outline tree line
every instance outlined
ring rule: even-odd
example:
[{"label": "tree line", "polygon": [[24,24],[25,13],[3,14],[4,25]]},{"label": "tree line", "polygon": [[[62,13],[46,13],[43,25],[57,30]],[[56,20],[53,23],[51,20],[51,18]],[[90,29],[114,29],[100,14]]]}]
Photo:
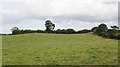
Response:
[{"label": "tree line", "polygon": [[101,24],[99,25],[97,26],[99,27],[94,27],[90,30],[93,32],[94,32],[94,34],[107,38],[116,39],[120,39],[120,32],[119,27],[115,26],[111,26],[111,30],[110,28],[109,30],[106,24]]},{"label": "tree line", "polygon": [[77,31],[76,31],[73,29],[60,29],[54,30],[55,26],[55,24],[53,24],[50,20],[46,20],[48,21],[45,21],[45,24],[46,30],[19,30],[19,28],[18,27],[14,27],[10,30],[12,30],[12,34],[18,34],[33,33],[49,33],[64,34],[76,34],[85,33],[92,32],[97,35],[107,38],[118,39],[120,39],[120,32],[119,27],[115,26],[111,26],[111,30],[110,28],[109,30],[106,24],[101,24],[96,27],[94,27],[91,29],[90,30],[86,29],[81,30]]},{"label": "tree line", "polygon": [[63,34],[73,34],[86,33],[91,32],[91,30],[87,30],[87,29],[76,31],[73,29],[59,29],[52,31],[49,32],[45,30],[30,30],[26,29],[28,30],[14,30],[13,29],[12,34],[19,34],[32,33],[50,33]]},{"label": "tree line", "polygon": [[10,30],[12,30],[12,34],[19,34],[32,33],[54,33],[58,34],[56,33],[63,34],[69,34],[82,33],[87,33],[92,31],[86,29],[78,31],[76,31],[73,29],[60,29],[54,30],[55,26],[55,24],[53,24],[50,20],[46,20],[45,23],[46,30],[19,30],[19,28],[18,27],[14,27]]}]

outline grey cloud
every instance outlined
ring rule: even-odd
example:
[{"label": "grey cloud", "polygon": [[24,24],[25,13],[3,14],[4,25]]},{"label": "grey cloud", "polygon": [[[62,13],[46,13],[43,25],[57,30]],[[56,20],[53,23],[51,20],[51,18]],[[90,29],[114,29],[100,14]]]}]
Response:
[{"label": "grey cloud", "polygon": [[[29,20],[32,20],[30,19],[37,20],[39,23],[39,20],[45,21],[47,19],[52,19],[53,21],[54,22],[62,26],[63,26],[62,23],[68,23],[68,24],[70,23],[68,22],[77,23],[76,26],[79,22],[80,24],[81,25],[83,21],[83,25],[89,22],[88,25],[94,23],[92,24],[96,24],[94,25],[98,24],[93,22],[103,22],[110,23],[112,20],[114,23],[118,21],[117,10],[117,6],[116,4],[117,0],[101,0],[99,4],[99,2],[96,3],[95,1],[97,0],[89,0],[90,2],[91,3],[86,3],[84,4],[83,0],[75,0],[77,1],[71,0],[58,0],[60,1],[52,0],[33,0],[27,1],[28,0],[23,0],[19,3],[17,3],[21,0],[13,0],[16,1],[16,2],[8,4],[8,2],[6,3],[2,3],[5,4],[2,8],[3,8],[3,13],[5,14],[2,14],[2,21],[3,25],[12,25],[25,24],[29,23],[28,21],[30,21],[30,23],[31,23],[34,22]],[[10,0],[2,0],[5,1],[9,1],[10,3]],[[68,27],[66,26],[62,27],[64,28]],[[26,1],[26,5],[24,2],[24,1]],[[17,6],[12,6],[13,4]],[[83,3],[80,2],[82,1]],[[7,27],[6,29],[8,29]],[[40,2],[37,2],[38,1]],[[102,2],[104,3],[101,3]]]},{"label": "grey cloud", "polygon": [[109,19],[101,18],[100,18],[96,16],[91,16],[87,15],[81,16],[83,15],[78,15],[64,16],[36,16],[30,15],[32,16],[20,17],[15,16],[9,17],[3,17],[3,23],[4,25],[9,24],[15,24],[19,23],[24,20],[28,20],[33,19],[46,21],[44,20],[51,18],[57,23],[57,22],[61,22],[65,20],[68,21],[72,21],[70,20],[75,21],[89,22],[93,23],[94,22],[102,22],[100,21],[104,22],[117,21],[117,16],[113,18],[107,18]]},{"label": "grey cloud", "polygon": [[89,22],[97,22],[101,21],[105,22],[116,21],[117,19],[117,17],[108,19],[100,18],[96,16],[88,16],[90,15],[86,16],[88,15],[84,16],[78,15],[75,15],[71,16],[56,16],[52,18],[57,21],[68,20],[78,21]]},{"label": "grey cloud", "polygon": [[[77,20],[77,21],[85,21],[85,22],[99,22],[99,21],[105,21],[106,22],[106,21],[114,21],[117,20],[117,15],[116,15],[116,8],[114,8],[115,6],[114,5],[111,5],[111,6],[110,5],[107,7],[107,5],[105,5],[103,6],[102,4],[99,4],[98,5],[94,3],[88,5],[92,5],[92,6],[89,7],[89,6],[88,6],[82,3],[81,5],[82,5],[82,6],[80,6],[81,8],[79,8],[79,4],[76,4],[76,6],[78,9],[76,9],[70,5],[69,6],[71,6],[71,8],[69,7],[60,6],[59,4],[58,7],[61,7],[62,10],[64,8],[64,12],[62,11],[59,12],[59,9],[57,7],[55,7],[54,3],[53,6],[51,6],[51,8],[54,8],[54,9],[51,9],[51,11],[49,10],[50,8],[48,7],[47,8],[44,8],[45,5],[49,3],[46,2],[46,4],[40,5],[40,4],[35,2],[35,3],[30,3],[26,8],[20,9],[20,10],[18,9],[19,12],[14,15],[14,10],[15,10],[16,13],[17,8],[11,5],[11,4],[17,5],[17,2],[16,3],[14,2],[14,3],[10,3],[9,5],[11,5],[12,6],[12,8],[8,8],[9,6],[8,5],[2,6],[5,7],[8,10],[8,14],[10,14],[10,15],[8,15],[7,14],[3,16],[3,19],[4,20],[3,23],[5,22],[6,23],[10,24],[11,23],[12,24],[12,23],[17,23],[23,21],[23,20],[29,20],[29,19],[37,19],[37,20],[40,19],[40,20],[44,20],[48,18],[53,18],[55,21],[62,21],[62,20]],[[62,4],[66,6],[68,6],[68,5],[66,5],[66,2],[69,2],[68,0],[67,0],[65,2],[62,0],[61,3],[58,2],[55,3]],[[25,6],[24,3],[21,2],[21,3],[18,3],[18,7],[19,7],[19,5],[21,5],[21,7],[24,7]],[[42,9],[41,8],[46,9],[46,11],[41,11]],[[99,9],[97,9],[97,7],[94,6],[102,6],[102,7],[99,7]],[[113,4],[114,2],[111,2],[109,4]],[[114,11],[109,11],[109,10],[114,10]],[[102,8],[105,9],[102,11]],[[88,11],[91,8],[91,10],[90,11]],[[10,13],[9,13],[9,10],[11,11]],[[12,12],[13,13],[13,15],[12,14],[10,14]],[[53,0],[50,2],[55,1]],[[112,15],[108,14],[111,13]],[[40,1],[43,2],[43,0]],[[103,8],[105,6],[106,8]],[[54,15],[54,16],[51,16],[51,15]],[[82,6],[84,7],[83,9]],[[79,0],[77,0],[79,2]],[[70,2],[72,4],[72,2]],[[107,2],[106,4],[108,4]],[[93,4],[95,4],[95,5],[93,5]],[[112,8],[110,9],[110,7]],[[11,10],[13,10],[13,12]],[[81,11],[80,13],[79,11]],[[115,15],[113,13],[115,13]],[[42,16],[41,14],[43,14]],[[110,18],[108,18],[110,16]],[[48,1],[48,0],[45,1]],[[73,1],[73,0],[70,0]],[[108,1],[108,0],[105,1]],[[4,3],[7,4],[7,3]],[[57,8],[55,9],[55,8]],[[101,10],[99,11],[99,10]],[[106,14],[104,15],[104,14]],[[61,15],[59,16],[59,15]],[[101,0],[102,1],[102,0]],[[57,5],[56,5],[57,6]],[[77,5],[78,5],[78,6]],[[29,7],[28,7],[29,6]],[[28,8],[27,7],[28,7]],[[86,8],[85,8],[86,7]],[[34,9],[35,8],[35,9]],[[13,9],[14,9],[14,10]],[[41,9],[41,10],[40,10]],[[39,12],[40,11],[40,12]],[[53,12],[52,12],[53,11]],[[68,14],[67,13],[68,13]],[[100,14],[99,14],[100,13]],[[67,14],[67,15],[66,14]],[[109,15],[109,16],[108,15]]]}]

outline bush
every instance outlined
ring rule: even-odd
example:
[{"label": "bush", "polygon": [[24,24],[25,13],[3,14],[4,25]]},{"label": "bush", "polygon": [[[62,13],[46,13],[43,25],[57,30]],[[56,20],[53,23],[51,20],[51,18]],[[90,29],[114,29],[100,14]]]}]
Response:
[{"label": "bush", "polygon": [[120,31],[119,30],[113,29],[108,29],[106,25],[105,24],[101,24],[97,27],[95,27],[91,29],[94,33],[100,36],[113,39],[120,39],[120,33],[119,35]]},{"label": "bush", "polygon": [[58,33],[65,34],[72,34],[77,32],[73,29],[66,29],[68,30],[62,29],[61,30],[59,29],[55,31],[54,32],[54,33]]},{"label": "bush", "polygon": [[45,31],[41,30],[16,30],[12,31],[12,34],[19,34],[32,33],[45,33]]},{"label": "bush", "polygon": [[16,30],[12,31],[12,34],[19,34],[32,33],[53,33],[66,34],[71,34],[82,33],[86,33],[91,32],[91,30],[83,29],[85,30],[76,31],[73,29],[57,29],[59,30],[51,31],[51,32],[40,30]]},{"label": "bush", "polygon": [[91,30],[83,29],[84,30],[80,30],[76,33],[86,33],[91,32]]}]

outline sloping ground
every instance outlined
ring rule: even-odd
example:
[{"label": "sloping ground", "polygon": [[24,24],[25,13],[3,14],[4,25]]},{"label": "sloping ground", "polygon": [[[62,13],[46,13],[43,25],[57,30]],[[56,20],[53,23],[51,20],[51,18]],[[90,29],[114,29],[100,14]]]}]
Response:
[{"label": "sloping ground", "polygon": [[2,35],[0,35],[0,67],[2,64]]},{"label": "sloping ground", "polygon": [[4,35],[3,38],[2,43],[3,41],[3,65],[114,65],[118,64],[118,60],[117,62],[118,56],[118,40],[109,39],[105,39],[101,37],[91,34],[93,33],[81,34],[50,34],[32,33],[34,34],[30,34],[12,35]]}]

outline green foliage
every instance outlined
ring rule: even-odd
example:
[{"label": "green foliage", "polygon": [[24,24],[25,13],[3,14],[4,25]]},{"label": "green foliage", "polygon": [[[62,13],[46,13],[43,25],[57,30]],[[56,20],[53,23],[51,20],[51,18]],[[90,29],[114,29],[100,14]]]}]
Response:
[{"label": "green foliage", "polygon": [[100,24],[97,28],[96,26],[95,32],[96,34],[101,35],[102,35],[102,33],[106,32],[108,29],[106,24]]},{"label": "green foliage", "polygon": [[112,26],[110,27],[114,30],[118,30],[120,28],[117,26]]},{"label": "green foliage", "polygon": [[106,29],[108,29],[106,24],[101,24],[97,27],[100,28],[101,32],[104,32],[108,30]]},{"label": "green foliage", "polygon": [[69,33],[74,33],[77,32],[73,29],[67,29],[66,31]]},{"label": "green foliage", "polygon": [[16,30],[12,31],[12,34],[19,34],[32,33],[45,33],[45,31],[41,30]]},{"label": "green foliage", "polygon": [[12,34],[19,34],[32,33],[50,33],[63,34],[73,34],[86,33],[91,32],[91,31],[86,29],[78,31],[76,31],[73,29],[57,29],[59,30],[49,31],[49,32],[45,30],[46,31],[40,30],[16,30],[12,31]]},{"label": "green foliage", "polygon": [[112,29],[108,29],[107,25],[105,24],[101,24],[97,26],[99,27],[94,27],[90,30],[85,29],[77,31],[76,31],[73,29],[62,29],[54,30],[53,32],[53,30],[55,26],[55,24],[54,24],[49,20],[47,20],[45,26],[46,26],[46,30],[45,31],[41,30],[19,30],[19,28],[17,27],[12,28],[12,34],[19,34],[32,33],[50,33],[63,34],[77,34],[82,33],[95,32],[93,33],[103,37],[115,39],[120,39],[120,33],[119,35],[120,32],[119,27],[115,26],[111,26]]},{"label": "green foliage", "polygon": [[65,29],[67,30],[63,29],[56,29],[58,30],[54,31],[54,33],[58,33],[65,34],[72,34],[77,32],[73,29]]},{"label": "green foliage", "polygon": [[2,57],[2,64],[5,65],[117,65],[118,63],[119,62],[115,59],[118,59],[118,40],[110,39],[106,39],[99,36],[93,35],[92,33],[82,34],[56,34],[38,33],[29,33],[31,34],[13,35],[3,35],[2,38],[2,52],[3,50]]},{"label": "green foliage", "polygon": [[[112,29],[108,29],[107,26],[108,25],[102,24],[101,24],[97,27],[92,28],[92,30],[94,33],[100,36],[108,38],[116,39],[120,39],[120,34],[118,33],[120,33],[118,29],[120,29],[116,26],[111,26]],[[93,30],[94,30],[95,31],[93,31]]]},{"label": "green foliage", "polygon": [[17,27],[13,27],[11,30],[11,31],[18,30],[20,29]]},{"label": "green foliage", "polygon": [[80,30],[76,33],[86,33],[91,32],[91,30],[83,29],[84,30]]},{"label": "green foliage", "polygon": [[80,31],[82,31],[82,33],[87,33],[92,31],[85,29]]},{"label": "green foliage", "polygon": [[91,29],[92,32],[96,32],[96,29],[99,27],[94,27]]},{"label": "green foliage", "polygon": [[58,29],[53,33],[58,33],[65,34],[66,32],[66,30],[64,29]]},{"label": "green foliage", "polygon": [[46,32],[51,33],[55,27],[55,23],[54,25],[50,20],[46,20],[45,22]]}]

